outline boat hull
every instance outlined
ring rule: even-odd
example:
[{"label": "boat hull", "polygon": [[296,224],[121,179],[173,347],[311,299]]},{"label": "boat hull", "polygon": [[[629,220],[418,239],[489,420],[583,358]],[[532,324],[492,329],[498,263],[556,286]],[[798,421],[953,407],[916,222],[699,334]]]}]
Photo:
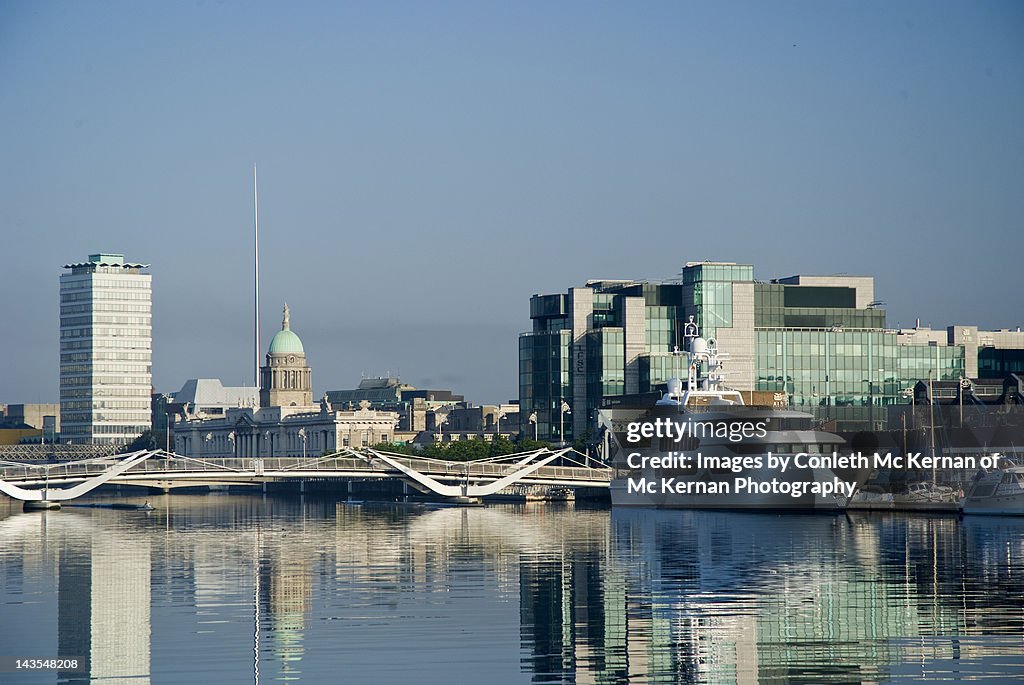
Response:
[{"label": "boat hull", "polygon": [[1024,467],[1013,467],[1003,470],[999,470],[978,475],[961,503],[963,514],[980,515],[1024,516]]},{"label": "boat hull", "polygon": [[[685,412],[663,407],[648,408],[624,407],[602,409],[603,420],[611,430],[609,447],[615,474],[610,487],[612,506],[672,509],[698,509],[744,511],[845,511],[853,494],[866,482],[872,471],[868,462],[849,456],[843,437],[812,428],[810,414],[742,406],[724,409],[712,407],[700,412]],[[706,422],[713,434],[694,439],[692,435],[677,439],[636,439],[638,426],[646,422],[659,422],[663,427],[668,420],[677,425]],[[713,427],[738,425],[764,426],[760,434],[741,437],[723,435]],[[666,457],[679,468],[664,466]],[[779,458],[789,466],[781,470]],[[681,427],[671,433],[678,436]]]},{"label": "boat hull", "polygon": [[[765,470],[749,470],[712,479],[707,476],[683,478],[663,475],[638,476],[614,479],[610,486],[612,505],[619,507],[639,507],[669,509],[685,509],[773,511],[844,511],[849,504],[849,497],[840,493],[824,494],[812,492],[814,485],[828,484],[834,487],[837,480],[850,483],[829,470],[815,469],[782,474]],[[739,482],[761,484],[764,490],[772,485],[772,491],[752,491],[748,488],[737,488]],[[871,471],[856,475],[855,486],[863,484]],[[652,488],[653,492],[638,490],[637,485],[645,485]],[[662,479],[674,479],[666,485]],[[794,497],[794,491],[801,493]]]}]

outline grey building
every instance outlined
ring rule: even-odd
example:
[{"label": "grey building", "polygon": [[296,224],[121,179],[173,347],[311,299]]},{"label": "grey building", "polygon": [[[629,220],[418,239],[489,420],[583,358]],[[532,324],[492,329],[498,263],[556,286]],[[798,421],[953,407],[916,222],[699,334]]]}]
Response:
[{"label": "grey building", "polygon": [[239,387],[223,386],[219,379],[189,379],[169,398],[171,407],[180,407],[180,411],[198,415],[216,416],[224,414],[227,409],[237,407],[253,407],[258,405],[259,391],[254,387]]},{"label": "grey building", "polygon": [[464,396],[445,390],[418,389],[411,385],[406,384],[396,377],[362,378],[357,388],[345,390],[329,390],[326,394],[328,401],[334,406],[342,408],[359,406],[361,402],[368,402],[370,407],[377,410],[397,412],[400,416],[399,431],[406,433],[416,433],[426,430],[435,430],[433,420],[435,411],[464,402]]}]

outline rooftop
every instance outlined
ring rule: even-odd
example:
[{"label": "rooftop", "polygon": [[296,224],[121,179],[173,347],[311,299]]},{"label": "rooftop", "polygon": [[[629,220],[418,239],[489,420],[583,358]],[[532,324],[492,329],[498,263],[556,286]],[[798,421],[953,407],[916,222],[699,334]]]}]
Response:
[{"label": "rooftop", "polygon": [[111,253],[99,253],[89,255],[87,262],[65,264],[64,268],[70,269],[84,267],[121,267],[128,269],[148,268],[150,264],[132,263],[126,263],[124,255]]}]

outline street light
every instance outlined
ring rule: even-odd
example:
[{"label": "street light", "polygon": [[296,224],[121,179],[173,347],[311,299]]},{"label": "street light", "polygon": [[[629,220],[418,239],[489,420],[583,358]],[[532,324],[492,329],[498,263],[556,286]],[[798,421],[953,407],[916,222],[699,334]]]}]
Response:
[{"label": "street light", "polygon": [[538,415],[536,411],[534,411],[528,416],[528,421],[534,425],[534,440],[538,442]]},{"label": "street light", "polygon": [[272,453],[271,432],[268,430],[264,433],[267,444],[267,449],[268,457],[273,457]]},{"label": "street light", "polygon": [[307,458],[306,457],[306,452],[307,436],[304,426],[298,430],[298,436],[301,438],[303,446],[303,459]]},{"label": "street light", "polygon": [[571,414],[571,409],[569,405],[566,401],[562,400],[560,408],[560,425],[559,436],[561,444],[564,446],[565,442],[564,437],[564,415],[567,413]]},{"label": "street light", "polygon": [[204,442],[206,446],[206,452],[209,453],[210,449],[210,445],[213,440],[213,434],[208,432],[204,437]]},{"label": "street light", "polygon": [[228,441],[232,444],[232,456],[237,458],[236,445],[236,435],[234,431],[231,431],[227,436]]},{"label": "street light", "polygon": [[963,425],[963,394],[973,386],[970,380],[961,375],[959,383],[960,387],[958,392],[959,400],[959,407],[960,421],[959,421],[961,428]]},{"label": "street light", "polygon": [[495,438],[500,437],[500,421],[502,417],[506,416],[505,412],[499,409],[496,415],[496,433]]},{"label": "street light", "polygon": [[443,442],[443,425],[448,422],[448,412],[443,412],[435,411],[435,421],[437,428],[437,442]]}]

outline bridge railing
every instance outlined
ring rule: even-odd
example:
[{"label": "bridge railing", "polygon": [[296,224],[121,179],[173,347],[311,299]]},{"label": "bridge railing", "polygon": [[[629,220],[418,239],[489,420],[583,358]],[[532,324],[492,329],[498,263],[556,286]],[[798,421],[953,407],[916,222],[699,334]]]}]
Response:
[{"label": "bridge railing", "polygon": [[[397,473],[396,469],[379,459],[350,455],[337,455],[313,458],[283,457],[198,459],[186,457],[156,455],[126,470],[125,476],[151,475],[155,477],[167,476],[179,473],[205,473],[227,475],[234,473],[248,477],[272,473],[303,472],[331,473],[340,472]],[[491,461],[448,462],[435,459],[388,455],[420,473],[444,479],[475,478],[496,479],[510,474],[523,467],[513,462],[504,463]],[[111,458],[102,458],[85,461],[41,465],[0,463],[0,479],[8,481],[40,481],[46,479],[88,478],[104,472],[118,460]],[[533,478],[585,481],[608,481],[610,477],[608,470],[579,466],[563,466],[545,465],[533,472]]]}]

